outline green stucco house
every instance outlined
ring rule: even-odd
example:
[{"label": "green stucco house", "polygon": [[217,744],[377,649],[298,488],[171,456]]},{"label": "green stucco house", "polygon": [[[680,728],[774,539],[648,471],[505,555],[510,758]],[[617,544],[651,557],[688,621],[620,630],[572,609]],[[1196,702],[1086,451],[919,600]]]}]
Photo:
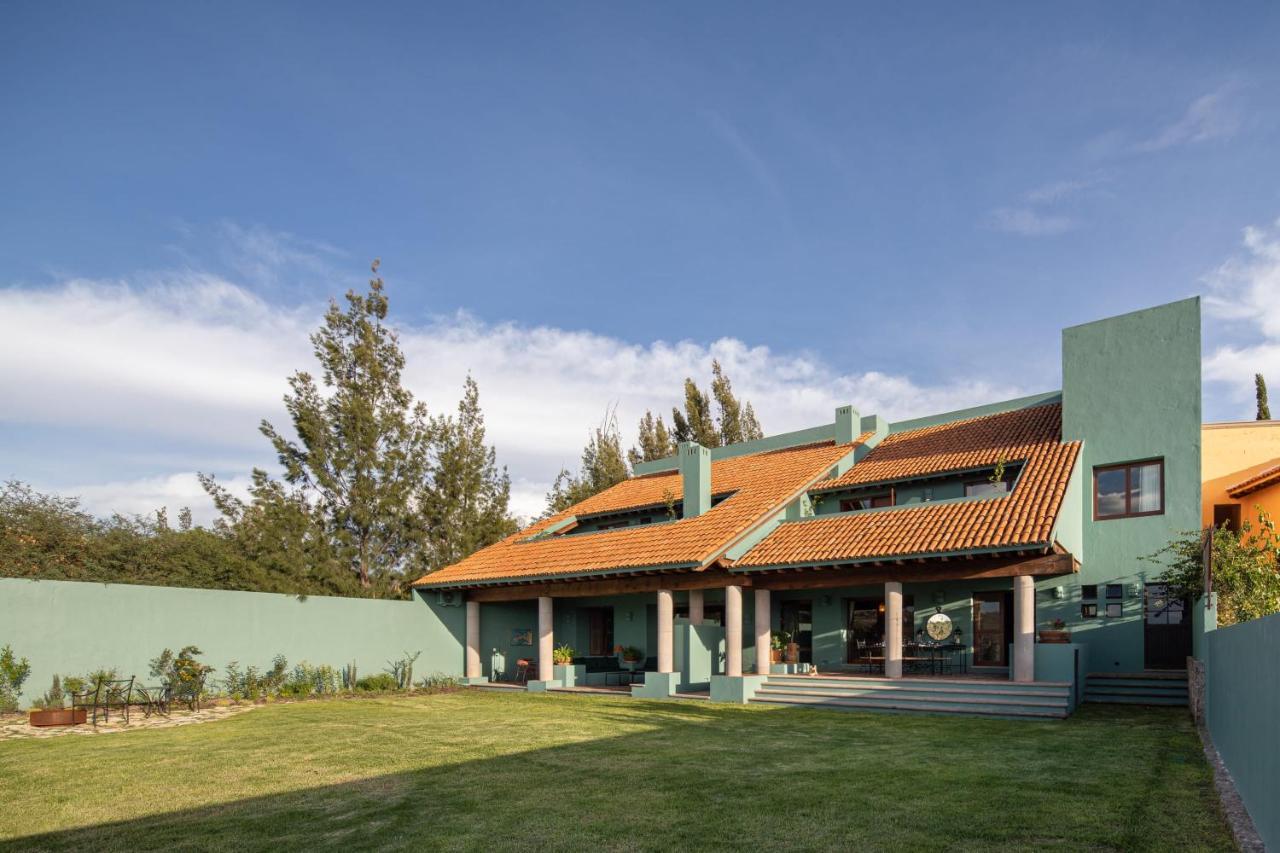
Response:
[{"label": "green stucco house", "polygon": [[[1166,596],[1157,565],[1145,560],[1179,532],[1200,527],[1201,354],[1199,300],[1190,299],[1063,330],[1061,390],[897,423],[842,405],[828,424],[717,449],[683,443],[674,457],[640,465],[631,479],[414,583],[417,591],[458,635],[466,677],[476,684],[517,684],[528,689],[602,689],[655,697],[697,693],[718,700],[1060,717],[1086,699],[1185,702],[1185,663],[1210,612]],[[552,648],[564,643],[576,650],[572,662],[555,667]]]}]

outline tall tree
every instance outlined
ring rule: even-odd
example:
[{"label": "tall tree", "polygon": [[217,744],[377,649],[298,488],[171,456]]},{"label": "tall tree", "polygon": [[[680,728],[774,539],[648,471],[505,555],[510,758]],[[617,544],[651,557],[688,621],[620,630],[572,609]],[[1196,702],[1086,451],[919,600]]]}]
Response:
[{"label": "tall tree", "polygon": [[436,417],[432,422],[435,449],[431,475],[418,499],[427,523],[425,560],[428,568],[438,568],[451,564],[515,531],[516,524],[509,514],[510,478],[505,468],[497,468],[495,449],[485,443],[485,429],[477,382],[468,374],[455,417]]},{"label": "tall tree", "polygon": [[576,475],[565,469],[561,470],[547,496],[547,515],[555,514],[626,479],[628,471],[622,448],[622,440],[617,424],[616,411],[611,409],[606,415],[601,425],[594,429],[582,453],[580,470]]},{"label": "tall tree", "polygon": [[706,447],[715,447],[721,445],[720,436],[712,415],[710,399],[702,392],[691,378],[686,378],[684,385],[684,414],[677,408],[673,408],[672,413],[674,428],[674,437],[676,442],[694,441]]},{"label": "tall tree", "polygon": [[745,405],[742,418],[744,441],[751,441],[764,438],[764,434],[761,426],[756,417],[752,404],[748,401]]},{"label": "tall tree", "polygon": [[362,588],[394,586],[424,537],[420,516],[406,511],[429,471],[430,427],[425,409],[400,382],[405,361],[395,333],[385,325],[388,303],[375,260],[368,294],[347,291],[345,311],[332,301],[322,328],[310,337],[321,368],[321,383],[303,370],[288,379],[292,392],[283,398],[298,440],[291,440],[265,419],[259,427],[275,448],[286,481],[314,500],[336,551],[356,575]]},{"label": "tall tree", "polygon": [[638,445],[628,451],[628,459],[633,468],[640,463],[665,458],[675,453],[675,445],[660,415],[655,418],[649,410],[639,421]]},{"label": "tall tree", "polygon": [[1266,384],[1262,373],[1257,373],[1255,376],[1255,382],[1257,409],[1256,416],[1256,420],[1271,420],[1268,401]]}]

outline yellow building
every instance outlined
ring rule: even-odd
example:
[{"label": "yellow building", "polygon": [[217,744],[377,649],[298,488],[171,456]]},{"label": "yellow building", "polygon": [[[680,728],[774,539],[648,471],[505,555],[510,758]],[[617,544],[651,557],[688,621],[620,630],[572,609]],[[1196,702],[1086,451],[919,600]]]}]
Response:
[{"label": "yellow building", "polygon": [[1256,520],[1258,505],[1274,519],[1280,521],[1280,421],[1244,421],[1206,424],[1202,427],[1202,525],[1221,525],[1224,521],[1235,528],[1243,520]]}]

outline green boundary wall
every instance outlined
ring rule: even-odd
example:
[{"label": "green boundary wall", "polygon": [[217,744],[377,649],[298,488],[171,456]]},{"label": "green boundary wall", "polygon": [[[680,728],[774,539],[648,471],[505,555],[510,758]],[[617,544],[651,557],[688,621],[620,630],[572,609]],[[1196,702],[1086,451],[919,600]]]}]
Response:
[{"label": "green boundary wall", "polygon": [[1215,747],[1227,767],[1245,805],[1268,849],[1280,849],[1280,613],[1267,617],[1207,632],[1202,639],[1205,645],[1207,726]]},{"label": "green boundary wall", "polygon": [[41,580],[0,579],[0,647],[9,643],[17,656],[29,659],[32,668],[21,701],[24,707],[47,690],[53,675],[81,675],[98,668],[115,668],[125,677],[136,675],[142,685],[156,683],[149,673],[149,661],[166,648],[196,645],[204,652],[202,660],[216,669],[212,677],[219,679],[229,661],[266,669],[276,654],[284,654],[291,666],[300,662],[337,667],[355,661],[360,678],[382,671],[406,653],[423,652],[414,665],[415,679],[433,673],[462,675],[465,607],[437,605],[434,594],[405,601],[313,596],[304,597],[265,593]]}]

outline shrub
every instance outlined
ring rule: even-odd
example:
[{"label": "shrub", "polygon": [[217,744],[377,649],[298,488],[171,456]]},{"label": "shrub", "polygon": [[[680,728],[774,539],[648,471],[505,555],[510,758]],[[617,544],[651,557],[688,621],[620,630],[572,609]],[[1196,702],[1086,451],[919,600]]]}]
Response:
[{"label": "shrub", "polygon": [[175,700],[184,702],[194,709],[204,694],[204,683],[212,668],[195,659],[203,653],[197,646],[189,645],[181,649],[176,656],[168,647],[156,658],[150,662],[150,671],[152,676],[162,679]]},{"label": "shrub", "polygon": [[0,651],[0,711],[7,711],[17,710],[23,684],[30,674],[30,668],[29,661],[25,658],[17,659],[9,645],[5,645]]},{"label": "shrub", "polygon": [[302,698],[312,695],[324,695],[338,693],[339,677],[338,672],[328,665],[314,666],[302,662],[295,667],[283,684],[281,691],[282,695]]},{"label": "shrub", "polygon": [[429,692],[442,692],[462,688],[462,682],[459,678],[452,676],[439,673],[433,673],[422,680],[418,686],[423,689]]},{"label": "shrub", "polygon": [[406,689],[412,686],[413,680],[413,664],[421,654],[421,650],[412,655],[405,651],[405,657],[397,661],[388,662],[390,667],[387,671],[394,679],[398,689]]},{"label": "shrub", "polygon": [[356,690],[372,692],[377,691],[392,691],[398,689],[399,685],[396,678],[392,673],[387,672],[383,672],[360,679],[356,682]]}]

